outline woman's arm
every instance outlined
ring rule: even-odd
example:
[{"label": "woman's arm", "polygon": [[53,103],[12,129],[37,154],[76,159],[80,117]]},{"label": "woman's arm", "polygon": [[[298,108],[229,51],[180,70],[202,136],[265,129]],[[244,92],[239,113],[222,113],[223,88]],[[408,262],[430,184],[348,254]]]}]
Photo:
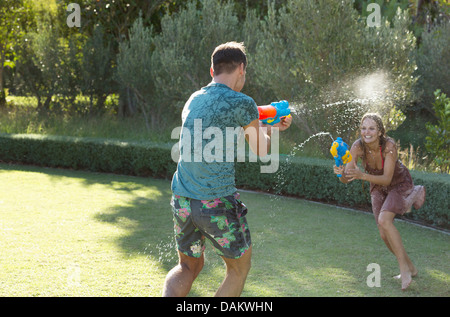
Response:
[{"label": "woman's arm", "polygon": [[347,164],[343,166],[338,167],[334,166],[334,170],[335,174],[339,174],[343,175],[338,179],[343,183],[347,183],[353,180],[348,177],[348,172],[349,170],[358,169],[357,164],[359,158],[362,157],[362,153],[363,153],[361,148],[359,145],[359,140],[358,140],[353,143],[353,144],[350,150],[350,152],[352,156],[352,161]]},{"label": "woman's arm", "polygon": [[347,175],[351,180],[358,179],[365,180],[378,185],[387,186],[391,184],[392,179],[397,159],[397,150],[395,145],[392,141],[388,141],[386,145],[385,152],[384,170],[383,175],[373,175],[363,172],[358,169],[350,169],[347,171]]}]

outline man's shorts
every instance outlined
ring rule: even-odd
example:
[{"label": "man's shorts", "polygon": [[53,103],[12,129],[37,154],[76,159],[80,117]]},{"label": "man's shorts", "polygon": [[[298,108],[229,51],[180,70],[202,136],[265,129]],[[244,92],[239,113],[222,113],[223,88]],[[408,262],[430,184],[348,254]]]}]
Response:
[{"label": "man's shorts", "polygon": [[205,249],[205,237],[211,241],[215,249],[218,254],[227,258],[238,259],[247,251],[251,244],[250,232],[246,218],[247,208],[239,199],[239,192],[232,195],[211,200],[200,200],[192,199],[176,195],[172,196],[171,204],[173,212],[174,228],[178,250],[188,256],[199,258]]}]

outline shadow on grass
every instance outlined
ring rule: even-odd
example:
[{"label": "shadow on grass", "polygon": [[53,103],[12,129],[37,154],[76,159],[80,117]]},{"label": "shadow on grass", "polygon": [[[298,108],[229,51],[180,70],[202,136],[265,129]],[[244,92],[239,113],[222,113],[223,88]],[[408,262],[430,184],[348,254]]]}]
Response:
[{"label": "shadow on grass", "polygon": [[[300,200],[284,199],[274,201],[261,194],[242,193],[243,200],[249,208],[248,218],[253,242],[253,264],[243,295],[248,296],[449,296],[449,236],[407,224],[398,224],[407,251],[419,270],[419,274],[409,292],[402,293],[398,282],[391,277],[399,272],[396,261],[380,239],[372,216],[342,210],[329,206],[316,206]],[[126,193],[127,200],[106,208],[95,214],[93,220],[124,229],[123,233],[112,240],[124,254],[124,259],[128,256],[144,256],[157,263],[165,271],[169,271],[177,262],[170,205],[170,182],[146,178],[26,166],[1,164],[0,169],[44,173],[55,180],[75,178],[88,188],[100,184],[111,190]],[[196,283],[211,290],[222,281],[224,271],[219,257],[213,259],[207,264]],[[366,278],[371,273],[366,270],[369,263],[379,263],[382,271],[382,288],[369,288],[366,284]],[[195,296],[202,292],[194,287],[190,295]]]},{"label": "shadow on grass", "polygon": [[[258,283],[272,285],[274,291],[269,296],[449,296],[448,283],[450,279],[448,262],[450,254],[449,244],[450,240],[448,235],[422,228],[406,223],[396,223],[406,249],[412,260],[419,270],[419,274],[406,292],[400,290],[400,281],[392,278],[400,272],[394,255],[389,252],[379,235],[372,215],[341,209],[281,198],[277,202],[283,205],[274,214],[262,213],[250,220],[253,225],[254,259],[253,270],[260,275]],[[370,263],[377,263],[381,269],[381,287],[369,287],[366,282],[371,272],[366,270]],[[253,208],[266,210],[268,204],[260,198],[260,202],[253,203]]]},{"label": "shadow on grass", "polygon": [[[176,253],[173,243],[173,227],[170,203],[171,196],[170,183],[166,180],[148,178],[132,176],[53,168],[40,167],[24,165],[0,164],[0,171],[18,171],[38,173],[42,173],[49,177],[52,181],[59,182],[64,179],[75,179],[90,191],[92,186],[103,185],[110,190],[121,192],[126,195],[126,202],[122,202],[116,206],[109,207],[94,216],[95,220],[123,228],[129,233],[120,237],[114,242],[127,254],[141,254],[145,252],[149,255],[155,256],[156,251],[162,252],[165,246],[172,246],[170,252]],[[92,195],[96,195],[96,189],[92,189]],[[172,263],[166,265],[169,270]],[[125,218],[129,221],[121,221]]]}]

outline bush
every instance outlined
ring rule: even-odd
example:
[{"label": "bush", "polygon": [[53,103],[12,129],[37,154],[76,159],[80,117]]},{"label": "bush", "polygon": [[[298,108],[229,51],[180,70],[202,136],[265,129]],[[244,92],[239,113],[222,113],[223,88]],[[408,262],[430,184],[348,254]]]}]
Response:
[{"label": "bush", "polygon": [[[176,164],[171,158],[172,145],[143,142],[124,142],[101,139],[30,135],[0,134],[0,160],[6,162],[13,162],[46,166],[79,169],[101,172],[115,173],[171,179],[176,169]],[[236,163],[236,183],[238,187],[263,191],[331,203],[335,203],[346,206],[370,209],[370,197],[368,192],[369,186],[366,182],[363,186],[359,180],[343,185],[332,172],[333,160],[325,160],[280,156],[280,170],[274,174],[263,174],[260,170],[261,162],[251,163]],[[427,190],[427,198],[425,204],[420,210],[410,213],[405,217],[446,228],[450,228],[448,221],[450,214],[448,198],[450,194],[450,175],[436,174],[412,171],[411,174],[416,185],[424,185]]]},{"label": "bush", "polygon": [[428,134],[425,145],[430,154],[433,158],[433,163],[441,172],[450,173],[450,99],[438,89],[434,94],[436,99],[433,105],[435,114],[438,119],[438,124],[434,125],[430,123],[426,124]]},{"label": "bush", "polygon": [[7,162],[15,162],[53,167],[69,168],[101,172],[115,173],[142,176],[169,178],[174,173],[176,165],[171,159],[170,151],[171,145],[137,142],[124,142],[105,139],[34,135],[16,135],[0,134],[0,160]]},{"label": "bush", "polygon": [[262,87],[272,90],[278,98],[291,101],[297,112],[294,121],[304,129],[309,135],[324,131],[331,132],[334,137],[339,136],[349,140],[358,126],[360,118],[365,111],[376,111],[383,115],[388,115],[392,107],[402,110],[415,98],[411,92],[415,79],[412,75],[415,68],[413,52],[415,47],[415,39],[412,33],[408,31],[409,19],[405,12],[398,11],[392,25],[384,19],[380,27],[368,27],[365,20],[360,20],[357,11],[353,9],[352,1],[304,0],[306,1],[291,0],[279,10],[270,9],[266,20],[261,23],[260,27],[262,34],[254,52],[254,66],[257,79]]},{"label": "bush", "polygon": [[407,218],[427,223],[449,229],[450,227],[449,223],[450,217],[450,207],[448,198],[450,195],[450,176],[447,174],[440,174],[421,172],[412,171],[411,174],[413,178],[415,185],[423,185],[426,189],[426,201],[422,208],[418,210],[414,210],[409,214],[407,214]]},{"label": "bush", "polygon": [[[260,190],[273,193],[297,197],[356,208],[361,208],[371,212],[371,203],[369,189],[369,183],[358,180],[343,185],[332,171],[333,160],[292,157],[283,156],[280,160],[280,168],[276,174],[260,174],[260,163],[237,163],[236,173],[237,187]],[[440,174],[410,171],[415,184],[425,186],[427,195],[425,203],[421,208],[410,213],[404,215],[404,218],[449,229],[450,208],[448,200],[450,193],[450,175]]]}]

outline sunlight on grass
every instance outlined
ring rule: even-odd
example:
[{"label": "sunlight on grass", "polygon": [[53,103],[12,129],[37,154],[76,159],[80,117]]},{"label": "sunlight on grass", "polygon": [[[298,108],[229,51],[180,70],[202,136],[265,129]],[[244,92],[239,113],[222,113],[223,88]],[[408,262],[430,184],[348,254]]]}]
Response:
[{"label": "sunlight on grass", "polygon": [[[432,277],[437,280],[448,284],[450,280],[450,274],[444,272],[439,270],[433,269],[428,269],[426,272]],[[450,288],[450,285],[449,286]]]},{"label": "sunlight on grass", "polygon": [[[177,254],[173,236],[173,227],[170,206],[170,181],[117,175],[0,164],[0,237],[2,255],[0,259],[0,296],[160,296],[166,274],[177,262]],[[419,269],[419,276],[415,279],[410,292],[401,292],[399,283],[391,277],[399,273],[395,258],[389,253],[378,235],[372,215],[289,198],[279,198],[257,193],[241,192],[241,197],[249,209],[248,217],[253,242],[252,265],[242,296],[448,296],[450,279],[449,258],[449,235],[404,223],[397,224],[404,238],[405,246]],[[207,243],[204,268],[192,288],[190,296],[212,296],[222,282],[225,272],[223,262],[215,253],[211,245]],[[366,285],[367,265],[372,262],[380,264],[382,272],[381,288],[370,288]]]},{"label": "sunlight on grass", "polygon": [[[15,171],[11,173],[0,173],[2,192],[8,191],[9,195],[2,198],[2,214],[2,232],[9,233],[2,236],[2,246],[7,254],[14,253],[14,257],[2,260],[1,280],[8,281],[0,287],[0,293],[7,291],[12,295],[38,296],[69,295],[102,296],[119,295],[130,295],[137,283],[148,281],[149,266],[146,256],[129,257],[116,242],[126,236],[139,225],[139,220],[123,216],[116,217],[112,223],[93,221],[99,215],[108,214],[119,206],[133,208],[130,202],[141,197],[149,197],[150,201],[159,199],[163,194],[154,186],[147,186],[129,182],[109,181],[102,175],[98,175],[96,182],[80,177],[66,177],[62,171],[49,170],[50,174]],[[113,287],[116,283],[128,285],[123,292]],[[141,295],[148,296],[144,286]],[[126,265],[123,259],[128,257],[130,263]],[[41,287],[32,288],[35,283]],[[11,274],[16,278],[11,280]],[[136,274],[140,267],[141,272]]]}]

